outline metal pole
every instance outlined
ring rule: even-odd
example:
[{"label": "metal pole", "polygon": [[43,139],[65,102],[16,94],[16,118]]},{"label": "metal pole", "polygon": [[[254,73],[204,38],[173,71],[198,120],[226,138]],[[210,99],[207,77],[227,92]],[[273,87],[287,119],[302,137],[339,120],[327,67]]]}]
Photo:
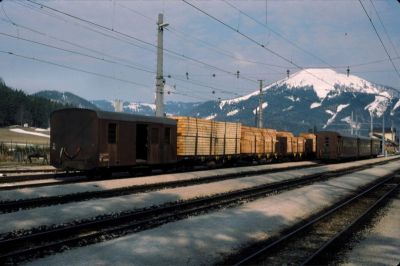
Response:
[{"label": "metal pole", "polygon": [[164,85],[165,81],[163,75],[163,31],[164,27],[169,26],[163,22],[163,14],[159,14],[158,17],[158,23],[157,21],[158,29],[158,33],[157,56],[157,63],[156,86],[156,98],[155,102],[156,106],[156,116],[161,117],[165,116],[164,115]]},{"label": "metal pole", "polygon": [[370,116],[371,120],[370,121],[370,136],[372,139],[373,135],[373,115],[371,111]]},{"label": "metal pole", "polygon": [[262,101],[263,91],[262,93],[263,81],[261,80],[259,80],[260,84],[259,100],[258,115],[258,121],[257,126],[258,128],[262,128],[263,126],[263,118],[262,113],[263,115],[262,106]]},{"label": "metal pole", "polygon": [[384,115],[383,113],[382,119],[383,123],[382,121],[382,152],[383,156],[387,156],[385,154],[385,120]]},{"label": "metal pole", "polygon": [[351,128],[351,135],[353,135],[353,110],[351,113],[351,124],[350,122]]},{"label": "metal pole", "polygon": [[358,121],[358,116],[356,113],[356,129],[355,127],[356,136],[359,136]]}]

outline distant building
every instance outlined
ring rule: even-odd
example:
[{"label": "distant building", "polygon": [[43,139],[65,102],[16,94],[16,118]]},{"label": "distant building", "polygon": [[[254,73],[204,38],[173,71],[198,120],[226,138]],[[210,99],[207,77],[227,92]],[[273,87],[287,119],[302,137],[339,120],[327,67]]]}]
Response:
[{"label": "distant building", "polygon": [[117,99],[113,101],[113,105],[115,113],[116,112],[123,112],[123,102],[124,101],[120,100]]},{"label": "distant building", "polygon": [[[385,131],[385,141],[387,141],[395,143],[399,143],[399,139],[396,128],[387,127],[384,131]],[[374,136],[381,139],[382,137],[382,128],[374,128],[373,131],[373,136]]]}]

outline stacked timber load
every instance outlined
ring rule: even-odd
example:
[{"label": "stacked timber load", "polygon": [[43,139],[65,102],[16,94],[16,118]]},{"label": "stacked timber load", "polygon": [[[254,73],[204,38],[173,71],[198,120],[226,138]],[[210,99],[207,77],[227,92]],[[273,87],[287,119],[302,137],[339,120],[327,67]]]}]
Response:
[{"label": "stacked timber load", "polygon": [[240,153],[240,142],[241,124],[239,123],[218,122],[204,119],[189,117],[173,117],[177,122],[177,156],[211,156],[232,155]]},{"label": "stacked timber load", "polygon": [[275,148],[277,140],[276,137],[276,130],[272,129],[268,129],[264,128],[263,130],[262,128],[264,139],[264,144],[265,142],[264,149],[264,153],[268,155],[268,154],[273,155],[276,153]]},{"label": "stacked timber load", "polygon": [[242,127],[240,123],[222,122],[214,122],[219,125],[223,124],[225,127],[224,135],[225,139],[225,148],[224,155],[231,155],[240,154],[240,153],[241,127]]},{"label": "stacked timber load", "polygon": [[300,133],[300,136],[304,138],[305,138],[305,150],[306,154],[312,154],[316,152],[316,135],[311,133]]},{"label": "stacked timber load", "polygon": [[277,139],[277,151],[280,156],[286,156],[287,154],[291,154],[293,153],[292,142],[293,135],[291,132],[279,131],[276,133]]},{"label": "stacked timber load", "polygon": [[272,129],[258,128],[252,127],[242,126],[241,141],[241,153],[244,154],[270,155],[275,153],[276,131]]},{"label": "stacked timber load", "polygon": [[305,151],[305,139],[302,137],[293,137],[292,140],[292,148],[294,155],[302,155]]},{"label": "stacked timber load", "polygon": [[241,153],[244,154],[255,154],[256,152],[256,135],[255,130],[256,128],[244,126],[242,126],[241,131],[241,138],[240,145]]}]

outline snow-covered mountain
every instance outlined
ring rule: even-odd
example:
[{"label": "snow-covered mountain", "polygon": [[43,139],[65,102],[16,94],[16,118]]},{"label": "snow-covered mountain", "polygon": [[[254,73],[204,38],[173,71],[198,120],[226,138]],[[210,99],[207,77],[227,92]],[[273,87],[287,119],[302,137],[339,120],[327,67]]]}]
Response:
[{"label": "snow-covered mountain", "polygon": [[[144,103],[140,102],[133,102],[123,101],[123,111],[127,113],[134,113],[146,115],[150,116],[155,114],[155,104]],[[165,106],[165,110],[168,115],[190,115],[191,113],[190,111],[198,104],[194,103],[174,102],[166,102]],[[94,100],[90,101],[100,109],[106,111],[114,111],[113,101],[103,100]]]},{"label": "snow-covered mountain", "polygon": [[[400,124],[400,106],[399,93],[391,88],[375,84],[353,75],[340,74],[330,69],[305,69],[294,74],[290,77],[275,82],[263,88],[262,106],[264,126],[284,130],[298,132],[316,128],[326,130],[331,129],[349,133],[351,127],[360,127],[360,134],[367,135],[371,118],[373,115],[376,127],[384,114],[387,125],[391,126],[392,120],[395,126]],[[250,125],[255,125],[255,114],[258,107],[259,89],[254,92],[244,96],[219,102],[205,102],[192,109],[192,115],[218,120],[237,121]],[[350,119],[353,110],[353,120]]]},{"label": "snow-covered mountain", "polygon": [[[321,130],[338,130],[348,134],[351,127],[360,129],[360,134],[367,135],[369,131],[371,116],[373,116],[374,126],[379,128],[383,116],[385,116],[385,124],[390,127],[392,123],[396,126],[400,126],[400,101],[399,93],[392,88],[375,84],[354,75],[342,74],[330,69],[306,69],[298,72],[289,77],[263,87],[262,108],[264,126],[281,130],[288,130],[297,133],[316,129]],[[259,99],[259,89],[255,88],[253,92],[245,96],[219,101],[208,101],[201,103],[193,103],[171,102],[166,103],[166,112],[170,115],[186,115],[224,121],[237,121],[247,125],[255,126]],[[154,115],[155,108],[153,104],[123,102],[123,108],[125,112],[149,115]],[[91,101],[100,109],[113,111],[112,101]],[[353,111],[353,120],[350,118]]]}]

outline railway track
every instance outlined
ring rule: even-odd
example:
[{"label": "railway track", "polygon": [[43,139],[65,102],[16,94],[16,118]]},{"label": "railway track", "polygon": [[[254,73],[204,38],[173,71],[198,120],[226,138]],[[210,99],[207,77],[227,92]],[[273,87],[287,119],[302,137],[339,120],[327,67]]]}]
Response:
[{"label": "railway track", "polygon": [[[236,173],[211,175],[204,178],[171,181],[152,184],[138,185],[99,191],[93,191],[70,194],[28,199],[24,199],[11,201],[4,201],[0,202],[0,213],[12,212],[24,209],[55,205],[101,198],[106,198],[153,191],[170,188],[183,187],[192,185],[203,184],[248,176],[279,172],[293,170],[301,168],[308,168],[322,166],[318,164],[316,165],[298,166],[274,169],[256,170],[258,171],[252,170],[244,171]],[[71,181],[70,183],[75,183]]]},{"label": "railway track", "polygon": [[[126,173],[121,172],[116,176],[110,178],[98,177],[90,177],[86,175],[82,172],[72,172],[68,173],[62,172],[56,173],[46,173],[15,176],[8,176],[0,178],[0,190],[10,190],[28,188],[49,186],[67,184],[76,183],[80,183],[96,181],[117,179],[122,178],[127,178],[131,177],[134,178],[140,176],[131,176]],[[262,174],[266,173],[270,173],[287,170],[292,170],[302,168],[315,167],[320,166],[323,164],[318,163],[311,165],[304,165],[294,166],[282,168],[268,169],[261,171],[247,171],[241,173],[248,175],[254,175],[258,173]],[[31,181],[40,181],[38,182],[29,182]],[[171,172],[174,173],[180,173],[178,172]],[[147,176],[145,175],[139,175],[142,176]]]},{"label": "railway track", "polygon": [[393,194],[399,192],[400,184],[400,175],[395,177],[391,176],[360,191],[354,195],[317,214],[307,221],[304,221],[293,229],[288,230],[279,237],[269,241],[247,249],[240,254],[228,259],[222,264],[249,265],[324,265],[335,262],[335,254],[343,248],[345,243],[350,240],[352,236],[368,222],[377,209],[382,208],[390,199]]},{"label": "railway track", "polygon": [[319,176],[311,176],[307,178],[299,178],[277,183],[235,191],[218,195],[181,202],[168,203],[162,206],[152,207],[147,209],[137,210],[104,216],[89,220],[82,221],[67,225],[63,225],[53,228],[41,228],[24,232],[19,232],[17,237],[11,234],[2,236],[0,243],[0,262],[7,263],[13,263],[50,254],[68,249],[72,247],[77,247],[118,237],[131,233],[155,227],[167,222],[174,221],[185,218],[190,215],[198,215],[218,209],[240,205],[244,202],[250,201],[271,195],[291,189],[335,176],[344,174],[346,173],[336,173],[334,176],[331,172],[330,175]]}]

